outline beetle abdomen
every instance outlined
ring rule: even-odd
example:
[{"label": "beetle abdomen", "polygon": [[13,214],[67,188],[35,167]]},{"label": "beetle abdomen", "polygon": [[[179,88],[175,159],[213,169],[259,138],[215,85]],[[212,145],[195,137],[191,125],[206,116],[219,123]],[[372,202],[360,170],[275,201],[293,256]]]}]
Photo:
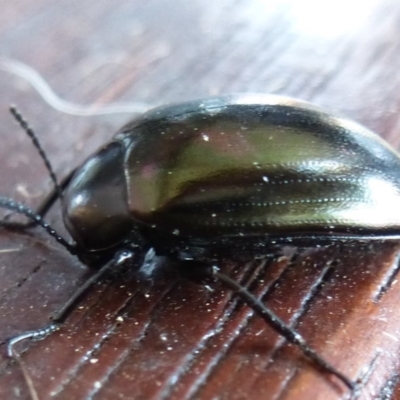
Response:
[{"label": "beetle abdomen", "polygon": [[155,109],[127,126],[116,136],[126,144],[125,168],[127,180],[129,209],[135,220],[165,232],[206,238],[224,235],[229,237],[274,234],[294,234],[305,231],[330,234],[341,233],[400,232],[400,215],[395,212],[400,200],[400,160],[397,154],[376,135],[352,122],[333,117],[305,103],[274,96],[237,95],[210,99]]}]

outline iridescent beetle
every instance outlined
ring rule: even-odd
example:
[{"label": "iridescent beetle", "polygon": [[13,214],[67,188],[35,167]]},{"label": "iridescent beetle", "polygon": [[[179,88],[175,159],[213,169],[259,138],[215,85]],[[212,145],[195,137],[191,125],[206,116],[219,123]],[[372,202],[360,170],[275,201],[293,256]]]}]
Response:
[{"label": "iridescent beetle", "polygon": [[[51,168],[32,131],[16,110],[11,112],[34,140],[56,184],[56,193],[62,202],[64,222],[75,243],[70,244],[43,221],[41,215],[8,198],[0,197],[0,206],[26,216],[45,229],[60,243],[87,265],[102,266],[56,315],[49,326],[21,334],[9,341],[8,350],[12,357],[14,344],[25,338],[41,338],[58,328],[70,313],[83,293],[111,267],[127,263],[138,253],[153,248],[156,254],[179,260],[182,270],[219,281],[231,289],[269,324],[323,369],[339,378],[349,389],[354,390],[356,384],[314,351],[297,332],[287,325],[243,287],[223,273],[214,264],[224,255],[262,255],[272,248],[286,245],[312,245],[354,240],[381,240],[400,236],[400,216],[391,210],[400,203],[400,159],[397,153],[375,134],[350,121],[332,116],[304,102],[277,96],[244,94],[211,98],[154,109],[135,119],[119,130],[112,141],[104,146],[72,174],[61,187],[57,184]],[[57,196],[52,196],[41,211],[46,210]]]}]

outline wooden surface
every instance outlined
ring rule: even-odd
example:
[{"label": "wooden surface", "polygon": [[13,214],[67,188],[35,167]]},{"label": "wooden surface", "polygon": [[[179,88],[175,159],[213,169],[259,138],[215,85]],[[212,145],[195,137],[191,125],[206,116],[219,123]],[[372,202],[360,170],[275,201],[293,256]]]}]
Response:
[{"label": "wooden surface", "polygon": [[[133,112],[95,116],[78,116],[55,110],[56,103],[48,104],[30,84],[30,73],[5,70],[5,58],[21,62],[39,72],[60,97],[76,104],[96,106],[118,102],[139,102],[154,105],[231,92],[268,92],[298,97],[354,119],[385,137],[392,145],[400,149],[400,3],[394,0],[348,1],[292,1],[222,0],[215,2],[174,0],[154,1],[20,1],[2,3],[0,18],[0,181],[1,193],[35,206],[52,186],[35,150],[8,113],[8,104],[16,103],[35,128],[60,177],[65,175],[133,116]],[[342,384],[307,361],[297,349],[289,345],[227,291],[216,286],[214,293],[161,271],[152,278],[128,272],[98,285],[91,291],[61,330],[41,342],[25,342],[18,347],[22,361],[40,399],[286,399],[346,399],[350,395]],[[261,260],[235,266],[229,259],[224,267],[263,298],[285,321],[292,323],[318,352],[352,379],[363,378],[365,382],[358,399],[400,399],[399,373],[400,347],[400,293],[397,274],[400,243],[348,245],[341,249],[310,249],[299,252],[291,262],[291,251]],[[42,326],[92,272],[36,229],[25,235],[0,230],[0,342],[20,332]],[[3,345],[0,358],[0,399],[24,399],[30,396],[20,368],[6,357]],[[57,208],[47,217],[59,230],[63,228]]]}]

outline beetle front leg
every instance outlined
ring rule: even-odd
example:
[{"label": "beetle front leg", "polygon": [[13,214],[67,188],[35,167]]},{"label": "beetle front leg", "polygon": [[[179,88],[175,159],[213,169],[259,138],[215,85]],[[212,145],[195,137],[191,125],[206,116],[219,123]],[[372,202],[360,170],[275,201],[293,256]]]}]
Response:
[{"label": "beetle front leg", "polygon": [[98,282],[111,270],[129,263],[134,259],[135,255],[131,250],[124,249],[117,252],[113,259],[104,265],[81,286],[52,318],[51,323],[38,329],[21,333],[7,341],[7,350],[8,356],[15,359],[17,357],[14,348],[16,344],[26,339],[40,340],[45,338],[52,333],[56,331],[59,327],[63,325],[65,321],[85,294],[86,294],[91,287]]}]

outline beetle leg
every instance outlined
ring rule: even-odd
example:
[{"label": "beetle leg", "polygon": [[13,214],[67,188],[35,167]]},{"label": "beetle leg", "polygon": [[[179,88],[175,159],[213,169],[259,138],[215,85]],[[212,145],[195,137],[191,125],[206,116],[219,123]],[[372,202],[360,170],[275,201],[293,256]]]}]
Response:
[{"label": "beetle leg", "polygon": [[35,330],[24,332],[12,338],[7,341],[7,352],[9,357],[16,358],[15,356],[14,347],[17,343],[26,339],[41,340],[45,338],[50,334],[57,330],[61,326],[76,307],[77,304],[92,286],[100,280],[104,275],[110,271],[110,270],[125,264],[134,259],[134,253],[130,250],[123,249],[117,252],[113,259],[107,263],[102,267],[83,284],[70,298],[56,314],[52,318],[52,322],[45,326]]},{"label": "beetle leg", "polygon": [[340,379],[353,393],[357,387],[356,383],[339,371],[315,351],[310,346],[300,334],[282,320],[243,286],[236,281],[220,271],[218,267],[212,267],[207,263],[189,260],[183,260],[179,269],[182,275],[197,283],[206,284],[213,280],[217,280],[230,289],[237,295],[269,325],[290,343],[298,347],[304,354],[321,368]]},{"label": "beetle leg", "polygon": [[282,320],[244,287],[228,276],[219,271],[219,268],[213,267],[211,275],[230,289],[237,295],[268,324],[272,327],[288,341],[296,346],[310,359],[323,369],[339,378],[353,393],[357,386],[355,382],[339,371],[327,361],[323,358],[314,350],[310,346],[300,334]]}]

